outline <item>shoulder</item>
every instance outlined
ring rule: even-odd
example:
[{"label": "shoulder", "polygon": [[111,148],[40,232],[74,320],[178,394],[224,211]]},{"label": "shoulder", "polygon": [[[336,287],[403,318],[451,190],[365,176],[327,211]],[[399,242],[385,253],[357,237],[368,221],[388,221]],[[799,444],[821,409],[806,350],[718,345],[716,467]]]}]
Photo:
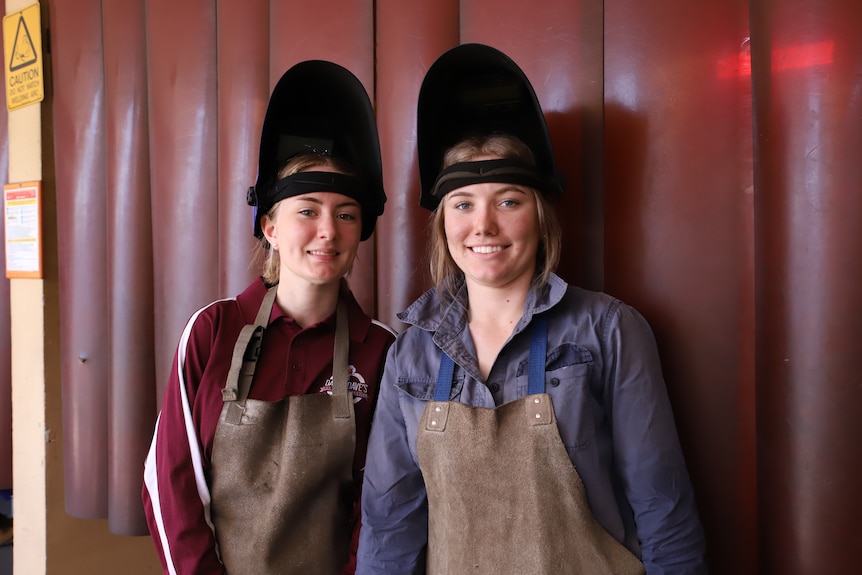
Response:
[{"label": "shoulder", "polygon": [[387,338],[391,338],[392,342],[396,338],[398,334],[396,330],[390,326],[376,319],[371,319],[371,330],[380,332]]},{"label": "shoulder", "polygon": [[607,293],[569,286],[564,297],[556,307],[552,317],[556,317],[571,328],[580,331],[586,329],[595,333],[604,348],[618,346],[625,344],[629,346],[641,345],[651,347],[655,346],[655,338],[653,330],[646,318],[634,307],[621,299]]},{"label": "shoulder", "polygon": [[619,298],[604,292],[592,291],[570,285],[566,295],[566,300],[571,308],[588,311],[602,317],[608,322],[628,324],[635,324],[642,328],[648,326],[646,319],[635,307]]},{"label": "shoulder", "polygon": [[352,342],[371,346],[375,348],[381,347],[385,350],[395,339],[397,332],[392,328],[381,321],[372,319],[361,307],[350,290],[345,292],[343,296],[348,304],[348,309],[350,328],[350,336]]},{"label": "shoulder", "polygon": [[240,329],[245,325],[254,322],[257,312],[266,293],[267,288],[261,279],[257,279],[239,295],[215,300],[199,309],[191,316],[187,325],[188,330],[193,324],[197,330],[199,323],[201,328],[207,324],[218,326],[238,324]]},{"label": "shoulder", "polygon": [[247,323],[254,323],[258,311],[267,293],[268,289],[262,278],[256,278],[244,291],[235,297],[237,309],[243,316]]},{"label": "shoulder", "polygon": [[408,326],[406,329],[399,333],[393,345],[393,352],[396,356],[405,354],[412,355],[416,354],[429,355],[431,351],[436,351],[438,348],[434,341],[434,334],[419,327],[415,326]]},{"label": "shoulder", "polygon": [[398,319],[405,323],[415,326],[427,331],[434,331],[438,327],[444,312],[444,304],[440,298],[436,288],[431,288],[420,296],[405,310],[397,314]]},{"label": "shoulder", "polygon": [[622,302],[618,299],[604,292],[590,290],[569,284],[554,274],[552,275],[548,284],[536,297],[535,312],[542,312],[550,309],[554,315],[597,316],[601,317],[615,314]]},{"label": "shoulder", "polygon": [[267,289],[262,280],[257,279],[245,290],[237,296],[215,300],[202,307],[192,314],[183,331],[180,342],[180,349],[184,350],[187,345],[206,346],[213,346],[223,338],[231,339],[236,337],[245,325],[253,322]]},{"label": "shoulder", "polygon": [[649,325],[644,317],[637,309],[619,298],[605,292],[590,290],[565,283],[554,276],[559,283],[552,283],[541,297],[538,312],[548,311],[550,317],[569,322],[573,325],[589,324],[606,336],[612,331],[622,329],[627,330],[650,331]]},{"label": "shoulder", "polygon": [[364,343],[376,350],[380,350],[381,354],[385,354],[396,339],[398,334],[395,330],[386,324],[377,320],[370,320],[369,327]]},{"label": "shoulder", "polygon": [[233,324],[240,316],[237,300],[235,297],[230,297],[213,301],[202,307],[192,314],[189,319],[184,330],[183,337],[187,336],[191,332],[209,331],[214,332],[221,328],[224,324]]},{"label": "shoulder", "polygon": [[567,308],[583,309],[600,313],[616,313],[616,310],[624,303],[619,299],[604,292],[589,290],[576,286],[568,285],[562,301]]}]

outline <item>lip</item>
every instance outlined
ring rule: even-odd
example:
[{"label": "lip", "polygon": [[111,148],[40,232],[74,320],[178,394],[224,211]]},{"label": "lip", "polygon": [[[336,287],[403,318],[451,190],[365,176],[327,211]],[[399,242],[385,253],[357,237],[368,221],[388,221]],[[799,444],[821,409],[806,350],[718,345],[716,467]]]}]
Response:
[{"label": "lip", "polygon": [[325,257],[334,257],[340,253],[336,251],[324,250],[308,250],[307,253],[312,256]]}]

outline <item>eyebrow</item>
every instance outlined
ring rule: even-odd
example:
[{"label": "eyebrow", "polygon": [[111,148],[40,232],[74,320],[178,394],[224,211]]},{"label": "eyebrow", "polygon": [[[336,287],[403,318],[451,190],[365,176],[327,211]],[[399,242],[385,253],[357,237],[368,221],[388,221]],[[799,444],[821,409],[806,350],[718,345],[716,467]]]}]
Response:
[{"label": "eyebrow", "polygon": [[[297,195],[299,196],[294,196],[297,201],[304,201],[320,205],[324,204],[321,200],[314,196],[310,195]],[[349,198],[349,199],[336,205],[337,208],[348,207],[360,207],[361,209],[361,204],[357,201]]]},{"label": "eyebrow", "polygon": [[[528,190],[523,187],[516,184],[506,184],[506,186],[494,192],[493,195],[499,195],[514,191],[526,195],[528,194]],[[472,197],[476,195],[475,193],[466,191],[462,188],[448,193],[446,196],[447,198],[462,197]]]}]

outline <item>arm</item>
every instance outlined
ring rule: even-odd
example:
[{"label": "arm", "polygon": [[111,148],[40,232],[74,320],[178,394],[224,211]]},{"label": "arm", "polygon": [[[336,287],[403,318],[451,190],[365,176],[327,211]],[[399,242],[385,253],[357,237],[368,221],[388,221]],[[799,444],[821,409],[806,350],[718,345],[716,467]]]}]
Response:
[{"label": "arm", "polygon": [[389,351],[371,431],[363,486],[362,525],[357,562],[357,575],[411,575],[425,573],[424,551],[427,540],[427,512],[426,493],[423,478],[408,444],[408,431],[399,402],[416,401],[399,390],[394,384],[398,381],[399,359],[397,342]]},{"label": "arm", "polygon": [[364,365],[358,365],[358,369],[364,373],[366,388],[359,390],[360,396],[364,393],[365,398],[354,403],[356,418],[356,449],[353,467],[353,476],[355,488],[355,499],[351,518],[352,534],[350,545],[350,553],[347,563],[342,567],[341,575],[353,575],[356,569],[357,555],[362,524],[361,517],[361,496],[372,418],[379,399],[380,384],[388,351],[395,339],[395,332],[387,326],[375,321],[369,336],[366,341],[368,345],[356,349],[368,363]]},{"label": "arm", "polygon": [[644,564],[649,575],[690,575],[707,573],[704,558],[705,543],[692,488],[681,449],[653,335],[645,319],[635,310],[621,303],[613,312],[604,344],[604,359],[607,372],[605,387],[606,400],[611,408],[616,466],[634,514]]},{"label": "arm", "polygon": [[193,418],[194,393],[207,359],[210,341],[206,334],[208,324],[194,327],[196,315],[190,321],[183,333],[175,358],[144,471],[143,500],[149,529],[166,574],[223,575],[224,569],[217,555],[214,533],[209,521],[209,490],[204,473],[204,457],[198,423]]}]

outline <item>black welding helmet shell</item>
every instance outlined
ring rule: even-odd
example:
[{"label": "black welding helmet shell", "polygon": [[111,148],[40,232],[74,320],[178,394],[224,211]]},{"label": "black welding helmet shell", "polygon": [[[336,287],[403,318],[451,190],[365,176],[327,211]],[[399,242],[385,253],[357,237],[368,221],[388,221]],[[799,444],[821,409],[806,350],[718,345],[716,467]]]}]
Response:
[{"label": "black welding helmet shell", "polygon": [[[285,197],[314,190],[314,185],[320,185],[320,191],[337,191],[358,200],[362,209],[362,240],[367,239],[374,230],[377,217],[383,213],[386,197],[384,192],[380,149],[374,111],[365,88],[352,72],[337,64],[322,60],[308,60],[294,65],[284,73],[274,88],[269,101],[261,132],[257,181],[247,194],[248,205],[254,206],[253,233],[258,238],[262,238],[261,219],[279,201]],[[348,162],[357,172],[356,178],[332,177],[306,172],[312,176],[288,188],[278,178],[278,173],[288,159],[305,151],[333,156]]]},{"label": "black welding helmet shell", "polygon": [[439,191],[435,194],[435,185],[440,174],[445,152],[452,146],[468,136],[504,133],[518,137],[531,149],[536,160],[534,186],[544,193],[554,195],[561,194],[564,187],[562,175],[557,172],[549,133],[542,110],[529,79],[515,62],[504,53],[490,46],[479,44],[462,44],[447,51],[434,62],[426,74],[419,92],[417,115],[417,143],[421,190],[420,206],[434,211],[443,196]]}]

